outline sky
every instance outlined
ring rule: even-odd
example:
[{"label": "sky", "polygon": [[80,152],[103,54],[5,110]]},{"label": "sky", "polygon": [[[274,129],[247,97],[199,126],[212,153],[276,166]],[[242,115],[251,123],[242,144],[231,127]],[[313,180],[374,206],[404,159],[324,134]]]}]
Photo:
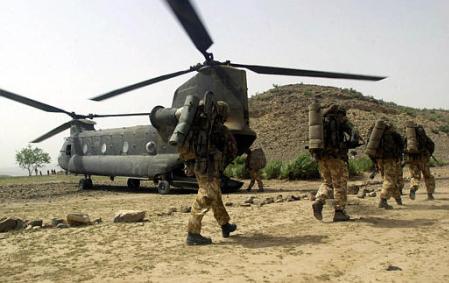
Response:
[{"label": "sky", "polygon": [[[267,90],[275,84],[309,83],[356,89],[367,95],[404,105],[421,108],[449,108],[448,86],[449,82],[449,16],[449,1],[373,0],[312,1],[286,0],[192,0],[215,43],[210,49],[218,61],[230,60],[235,63],[269,65],[295,68],[389,76],[385,80],[378,82],[258,75],[247,70],[248,92],[250,96]],[[0,0],[0,88],[14,92],[76,113],[113,113],[148,112],[156,105],[171,106],[172,92],[192,75],[186,75],[144,88],[101,102],[92,102],[89,98],[128,84],[184,69],[204,60],[162,0],[66,0],[62,1],[54,0]],[[0,97],[0,172],[16,167],[15,153],[30,141],[70,119],[65,114],[47,113]],[[96,119],[97,128],[107,128],[149,124],[148,117]],[[69,135],[67,131],[36,145],[49,152],[55,164],[63,138]]]}]

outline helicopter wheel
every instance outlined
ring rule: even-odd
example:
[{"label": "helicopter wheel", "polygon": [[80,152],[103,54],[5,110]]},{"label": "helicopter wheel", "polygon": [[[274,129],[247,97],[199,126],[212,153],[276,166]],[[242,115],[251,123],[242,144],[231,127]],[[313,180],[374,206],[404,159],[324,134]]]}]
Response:
[{"label": "helicopter wheel", "polygon": [[171,191],[170,184],[168,181],[164,180],[160,180],[158,184],[157,189],[159,194],[167,194]]},{"label": "helicopter wheel", "polygon": [[83,190],[92,189],[93,187],[93,183],[91,179],[87,179],[83,178],[84,179],[80,179],[79,184],[79,189]]},{"label": "helicopter wheel", "polygon": [[127,184],[128,188],[131,189],[136,189],[140,188],[140,180],[138,179],[128,179]]}]

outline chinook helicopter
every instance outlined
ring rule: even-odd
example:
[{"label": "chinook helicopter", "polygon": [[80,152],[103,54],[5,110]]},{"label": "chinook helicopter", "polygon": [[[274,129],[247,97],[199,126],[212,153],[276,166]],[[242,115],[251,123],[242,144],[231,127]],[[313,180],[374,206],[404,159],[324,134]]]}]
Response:
[{"label": "chinook helicopter", "polygon": [[[135,188],[140,187],[140,180],[154,180],[159,193],[166,194],[174,187],[196,186],[195,179],[184,175],[183,164],[174,145],[169,143],[168,139],[173,131],[177,122],[176,111],[182,108],[188,98],[193,96],[201,99],[205,93],[213,93],[215,101],[225,101],[229,107],[229,115],[225,124],[237,142],[238,154],[242,154],[249,148],[256,138],[256,133],[250,128],[249,121],[248,101],[245,69],[261,74],[378,81],[386,77],[287,68],[233,63],[229,61],[215,61],[212,53],[207,51],[214,43],[189,0],[166,0],[168,5],[198,50],[204,56],[205,61],[183,70],[153,78],[123,87],[90,99],[96,101],[101,101],[156,83],[196,71],[198,73],[175,90],[171,109],[157,106],[149,113],[110,114],[102,115],[93,114],[81,115],[42,103],[5,90],[0,90],[0,96],[49,112],[65,113],[73,119],[59,126],[32,142],[39,142],[70,128],[70,135],[65,141],[60,151],[58,162],[61,167],[71,173],[84,175],[79,184],[81,189],[91,188],[93,184],[91,175],[109,176],[112,180],[115,176],[128,177],[128,187]],[[149,116],[152,125],[148,125],[100,130],[95,130],[93,118],[140,116]],[[242,183],[223,177],[222,189],[237,190],[241,187]]]}]

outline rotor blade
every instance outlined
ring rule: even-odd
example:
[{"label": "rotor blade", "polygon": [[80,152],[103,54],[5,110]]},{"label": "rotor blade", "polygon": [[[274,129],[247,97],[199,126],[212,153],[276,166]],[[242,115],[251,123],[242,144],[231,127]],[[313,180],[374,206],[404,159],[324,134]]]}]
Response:
[{"label": "rotor blade", "polygon": [[0,96],[4,97],[23,104],[39,109],[47,112],[51,112],[64,113],[69,115],[72,116],[72,113],[70,113],[64,110],[44,103],[37,101],[31,99],[2,89],[0,89]]},{"label": "rotor blade", "polygon": [[96,101],[100,101],[111,98],[124,93],[153,84],[159,82],[178,76],[197,70],[197,68],[193,67],[190,68],[190,69],[164,75],[147,80],[121,88],[112,91],[105,94],[90,98],[90,100]]},{"label": "rotor blade", "polygon": [[319,78],[327,78],[346,79],[361,80],[378,81],[386,78],[387,77],[355,74],[342,73],[330,72],[319,71],[296,69],[286,68],[266,66],[250,65],[229,63],[229,65],[234,67],[245,68],[257,73],[264,74],[280,75],[293,76],[318,77]]},{"label": "rotor blade", "polygon": [[70,121],[65,123],[52,130],[36,139],[30,142],[33,143],[38,143],[55,135],[71,127],[73,120]]},{"label": "rotor blade", "polygon": [[90,114],[86,116],[91,119],[94,118],[98,118],[115,117],[119,117],[136,116],[148,116],[152,113],[129,113],[125,114]]},{"label": "rotor blade", "polygon": [[201,21],[197,13],[191,4],[189,0],[166,0],[170,7],[181,24],[198,50],[208,59],[207,50],[213,43],[211,38],[205,27]]}]

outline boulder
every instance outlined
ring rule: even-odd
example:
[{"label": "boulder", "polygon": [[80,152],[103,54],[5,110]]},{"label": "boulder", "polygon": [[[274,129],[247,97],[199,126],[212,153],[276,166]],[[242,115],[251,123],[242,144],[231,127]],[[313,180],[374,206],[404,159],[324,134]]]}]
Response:
[{"label": "boulder", "polygon": [[179,210],[181,213],[190,213],[191,211],[191,206],[182,205]]},{"label": "boulder", "polygon": [[347,190],[347,194],[351,195],[355,195],[358,194],[360,187],[356,185],[348,185]]},{"label": "boulder", "polygon": [[31,220],[27,222],[28,225],[32,227],[36,227],[37,226],[42,227],[43,223],[43,220],[41,219],[34,219],[36,220]]},{"label": "boulder", "polygon": [[102,218],[97,218],[91,222],[94,224],[98,224],[102,223]]},{"label": "boulder", "polygon": [[13,217],[7,217],[5,218],[1,218],[0,221],[0,233],[9,232],[7,231],[23,229],[25,228],[25,224],[23,220],[19,218]]},{"label": "boulder", "polygon": [[274,203],[274,198],[272,197],[268,197],[264,199],[263,204],[266,205],[264,204],[269,204]]},{"label": "boulder", "polygon": [[368,195],[370,197],[376,197],[377,195],[377,193],[373,191],[374,192],[369,192]]},{"label": "boulder", "polygon": [[65,221],[65,220],[61,218],[53,218],[51,221],[51,225],[54,227],[56,227],[58,224],[66,222]]},{"label": "boulder", "polygon": [[74,212],[67,215],[66,220],[67,218],[67,223],[71,226],[81,226],[90,225],[91,223],[89,216],[87,214],[78,212]]},{"label": "boulder", "polygon": [[252,205],[249,203],[244,203],[246,202],[242,203],[241,202],[240,206],[245,207],[249,207]]},{"label": "boulder", "polygon": [[256,197],[254,196],[249,196],[244,202],[244,203],[253,204]]},{"label": "boulder", "polygon": [[366,194],[366,192],[364,188],[360,189],[357,195],[358,198],[363,198],[361,199],[365,198]]},{"label": "boulder", "polygon": [[285,200],[288,202],[297,201],[301,199],[301,198],[300,196],[288,195]]},{"label": "boulder", "polygon": [[282,195],[277,195],[275,201],[277,203],[284,202],[284,199]]},{"label": "boulder", "polygon": [[141,222],[144,220],[146,213],[145,211],[129,210],[120,210],[122,211],[118,211],[114,217],[113,221],[114,223],[123,222],[127,223],[136,222]]},{"label": "boulder", "polygon": [[233,202],[226,202],[225,205],[226,206],[228,207],[233,206]]},{"label": "boulder", "polygon": [[55,227],[60,229],[69,228],[70,226],[68,224],[64,223],[58,223]]}]

